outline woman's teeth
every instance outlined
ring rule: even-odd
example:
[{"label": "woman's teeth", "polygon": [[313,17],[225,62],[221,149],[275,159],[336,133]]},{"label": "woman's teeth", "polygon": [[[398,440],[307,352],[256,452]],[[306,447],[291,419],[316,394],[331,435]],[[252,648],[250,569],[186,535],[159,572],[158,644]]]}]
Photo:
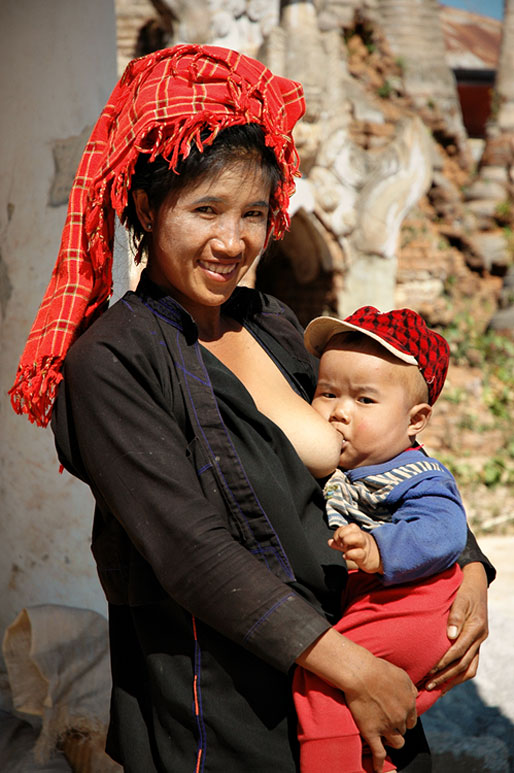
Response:
[{"label": "woman's teeth", "polygon": [[237,264],[232,264],[226,265],[209,263],[205,262],[200,262],[200,265],[207,270],[215,273],[222,274],[228,274],[232,272],[235,268]]}]

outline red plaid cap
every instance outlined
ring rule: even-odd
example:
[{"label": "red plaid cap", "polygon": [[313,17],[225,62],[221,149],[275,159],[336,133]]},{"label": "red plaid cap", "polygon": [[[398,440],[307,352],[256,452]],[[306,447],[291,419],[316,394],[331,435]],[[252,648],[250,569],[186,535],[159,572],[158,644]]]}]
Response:
[{"label": "red plaid cap", "polygon": [[443,387],[448,369],[450,352],[448,344],[442,336],[428,328],[424,320],[419,314],[408,308],[398,309],[383,313],[370,305],[360,308],[343,320],[325,316],[316,318],[310,322],[305,331],[304,337],[306,349],[319,358],[332,337],[336,334],[353,330],[358,331],[374,339],[395,356],[407,363],[417,365],[427,384],[429,396],[428,402],[434,405]]},{"label": "red plaid cap", "polygon": [[[201,152],[226,127],[257,122],[264,130],[266,143],[274,152],[283,176],[270,203],[270,232],[278,239],[289,226],[288,205],[299,167],[299,160],[291,131],[305,109],[302,86],[298,83],[275,75],[259,61],[225,48],[185,44],[161,50],[132,61],[112,93],[93,130],[82,157],[70,195],[68,212],[56,265],[20,360],[15,383],[10,391],[13,408],[41,426],[48,424],[65,354],[73,342],[105,309],[112,290],[112,261],[115,212],[121,219],[127,203],[131,177],[140,152],[148,154],[151,160],[161,154],[175,169],[179,158],[186,158],[194,141]],[[206,140],[199,137],[205,128],[210,132]]]}]

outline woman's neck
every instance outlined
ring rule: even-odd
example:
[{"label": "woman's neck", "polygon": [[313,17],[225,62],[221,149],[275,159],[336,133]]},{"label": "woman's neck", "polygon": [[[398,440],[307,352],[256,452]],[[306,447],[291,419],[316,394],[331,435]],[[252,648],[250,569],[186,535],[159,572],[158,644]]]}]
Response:
[{"label": "woman's neck", "polygon": [[241,325],[231,318],[221,314],[220,306],[212,309],[202,309],[202,313],[198,315],[191,311],[190,312],[196,323],[198,331],[198,337],[201,343],[205,345],[219,341],[226,333],[241,329]]},{"label": "woman's neck", "polygon": [[198,331],[198,337],[201,342],[214,342],[220,339],[226,331],[227,325],[221,313],[221,305],[214,305],[210,306],[200,303],[196,303],[183,294],[156,281],[152,276],[148,269],[145,273],[145,278],[158,288],[168,296],[178,302],[183,309],[188,312],[192,319],[195,323]]}]

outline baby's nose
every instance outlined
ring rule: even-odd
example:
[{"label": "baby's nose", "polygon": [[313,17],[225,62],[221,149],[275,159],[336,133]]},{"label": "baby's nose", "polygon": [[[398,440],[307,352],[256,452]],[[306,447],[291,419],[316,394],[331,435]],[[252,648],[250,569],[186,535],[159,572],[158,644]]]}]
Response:
[{"label": "baby's nose", "polygon": [[334,407],[332,414],[332,418],[337,421],[340,421],[346,423],[350,420],[350,414],[347,405],[342,401],[338,401]]}]

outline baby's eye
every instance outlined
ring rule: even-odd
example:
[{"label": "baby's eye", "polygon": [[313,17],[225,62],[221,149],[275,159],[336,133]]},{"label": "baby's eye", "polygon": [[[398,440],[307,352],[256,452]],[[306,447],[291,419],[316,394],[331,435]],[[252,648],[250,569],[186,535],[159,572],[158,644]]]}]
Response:
[{"label": "baby's eye", "polygon": [[358,402],[365,404],[374,404],[375,402],[376,401],[371,398],[366,396],[362,396],[358,397]]}]

